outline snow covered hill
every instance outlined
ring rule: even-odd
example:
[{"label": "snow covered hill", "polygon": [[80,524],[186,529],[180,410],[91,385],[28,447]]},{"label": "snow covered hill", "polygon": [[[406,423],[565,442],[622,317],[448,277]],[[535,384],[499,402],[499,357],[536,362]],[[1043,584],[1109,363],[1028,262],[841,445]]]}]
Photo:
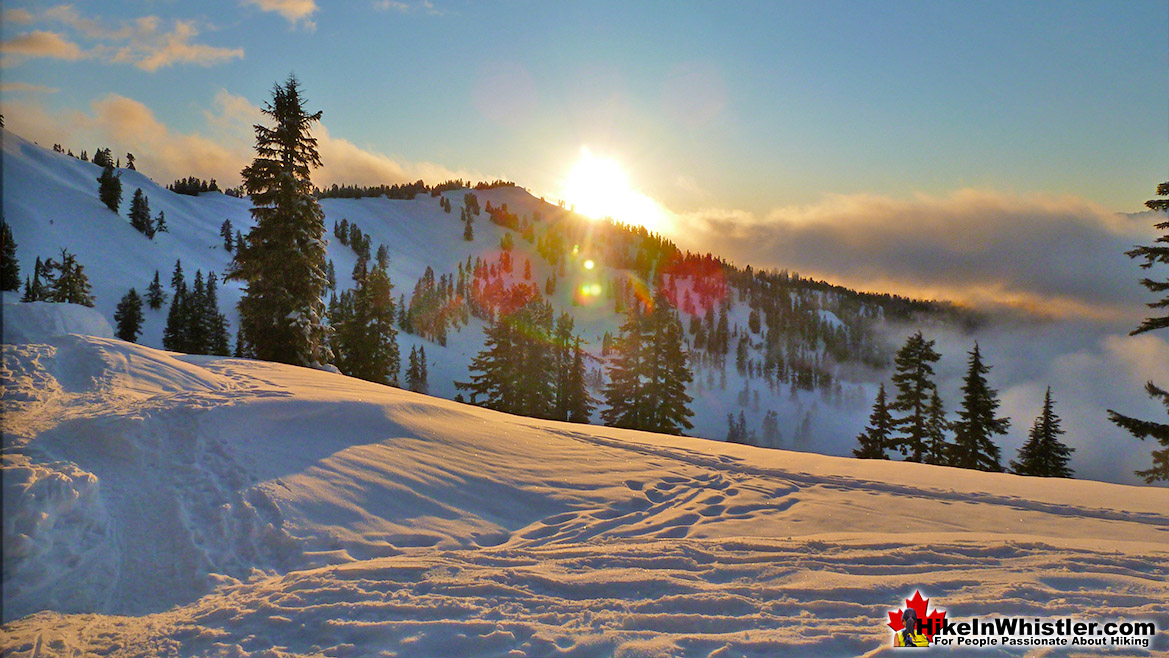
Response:
[{"label": "snow covered hill", "polygon": [[[59,257],[62,248],[76,254],[93,286],[97,309],[112,325],[117,302],[132,286],[143,295],[156,270],[165,286],[178,259],[189,283],[196,272],[219,274],[219,301],[234,340],[240,284],[221,280],[232,258],[219,234],[224,220],[246,233],[253,225],[249,201],[215,192],[192,196],[173,193],[138,171],[119,169],[123,192],[120,213],[112,212],[97,199],[99,167],[45,148],[3,130],[3,215],[15,235],[22,277],[32,274],[35,258]],[[454,274],[457,265],[475,258],[498,259],[502,235],[512,233],[516,243],[516,280],[526,261],[532,263],[532,282],[541,287],[555,270],[515,233],[488,220],[486,211],[474,223],[474,241],[463,240],[459,211],[466,189],[446,191],[455,211],[443,212],[437,199],[422,193],[412,200],[326,198],[321,201],[329,231],[328,257],[334,264],[340,290],[353,287],[351,273],[358,256],[330,233],[335,222],[346,220],[368,235],[374,248],[387,246],[395,297],[403,293],[406,298],[429,266],[437,275]],[[767,411],[778,411],[783,445],[828,454],[848,455],[876,390],[874,383],[845,383],[844,397],[803,390],[771,389],[759,378],[749,379],[736,372],[733,344],[729,367],[698,366],[689,392],[695,399],[692,435],[722,440],[727,434],[727,414],[745,413],[752,430],[757,432]],[[451,332],[444,347],[401,331],[398,337],[403,363],[413,347],[424,345],[429,359],[430,394],[449,399],[456,397],[455,380],[467,381],[470,360],[483,346],[482,322],[472,316],[469,323]],[[571,312],[590,352],[599,356],[605,331],[616,335],[621,319],[609,297],[573,304],[572,272],[550,299],[557,310]],[[505,205],[516,215],[549,217],[564,211],[515,186],[475,191],[480,207]],[[144,191],[153,215],[164,212],[170,230],[149,239],[131,227],[126,215],[135,189]],[[161,348],[168,305],[156,310],[146,309],[141,344]],[[731,326],[748,326],[748,308],[740,303],[730,311]],[[616,271],[604,272],[579,272],[605,284],[624,275]],[[840,319],[825,308],[814,314],[830,326],[840,326]],[[809,303],[821,303],[824,292],[809,292]],[[760,360],[761,343],[752,346],[751,355]],[[578,266],[592,257],[582,252]]]},{"label": "snow covered hill", "polygon": [[879,463],[520,418],[318,371],[247,360],[181,355],[103,337],[58,333],[86,323],[87,309],[47,304],[48,312],[5,311],[5,335],[22,337],[3,346],[4,656],[777,656],[869,656],[891,651],[887,616],[917,589],[955,617],[1016,616],[1151,619],[1162,629],[1153,648],[1118,653],[1133,656],[1169,651],[1169,490],[1079,481],[1072,483],[902,463]]}]

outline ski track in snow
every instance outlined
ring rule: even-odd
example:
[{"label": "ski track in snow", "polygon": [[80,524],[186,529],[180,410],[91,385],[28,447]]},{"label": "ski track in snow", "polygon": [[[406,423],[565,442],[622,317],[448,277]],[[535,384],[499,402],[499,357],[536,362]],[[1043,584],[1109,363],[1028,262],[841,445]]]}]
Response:
[{"label": "ski track in snow", "polygon": [[[1169,629],[1169,492],[1089,482],[1061,483],[908,464],[864,462],[512,417],[314,371],[249,361],[177,355],[109,339],[69,335],[34,344],[4,345],[5,622],[2,656],[670,656],[879,655],[890,651],[886,615],[917,589],[960,617],[1007,615],[1150,618]],[[1115,655],[1153,655],[1169,647],[1164,629],[1155,648]]]}]

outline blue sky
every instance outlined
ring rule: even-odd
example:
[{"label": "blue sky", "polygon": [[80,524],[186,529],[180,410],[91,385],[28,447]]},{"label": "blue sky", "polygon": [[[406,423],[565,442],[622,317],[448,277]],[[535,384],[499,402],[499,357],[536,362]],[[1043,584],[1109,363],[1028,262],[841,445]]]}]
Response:
[{"label": "blue sky", "polygon": [[[708,234],[753,236],[718,245],[759,265],[797,266],[816,275],[820,254],[808,247],[772,263],[758,248],[760,233],[789,235],[812,223],[847,232],[872,205],[898,209],[870,230],[928,237],[918,250],[932,259],[909,262],[914,272],[946,261],[950,222],[996,226],[995,246],[1029,244],[1069,221],[1084,226],[1084,248],[1113,250],[1149,235],[1115,222],[1108,211],[1137,211],[1169,173],[1169,42],[1169,6],[1163,0],[1112,2],[548,2],[241,0],[3,3],[0,101],[8,127],[30,139],[91,151],[101,145],[138,154],[139,168],[163,182],[182,176],[216,177],[233,185],[250,155],[250,129],[273,84],[295,71],[313,108],[325,111],[321,136],[325,168],[314,181],[368,183],[461,176],[510,178],[541,195],[556,196],[584,147],[621,165],[632,187],[672,213],[674,236],[698,246]],[[887,263],[875,263],[847,283],[962,297],[961,285],[938,274],[911,286]],[[991,249],[962,276],[1003,269]],[[1020,285],[1032,270],[1007,283],[982,277],[982,293]],[[1075,279],[1063,261],[1041,269]]]}]

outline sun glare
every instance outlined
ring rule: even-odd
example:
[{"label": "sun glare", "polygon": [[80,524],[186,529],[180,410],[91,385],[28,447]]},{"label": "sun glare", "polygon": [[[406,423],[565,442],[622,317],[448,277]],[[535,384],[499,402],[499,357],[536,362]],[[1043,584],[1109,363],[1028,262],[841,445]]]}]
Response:
[{"label": "sun glare", "polygon": [[627,175],[621,166],[614,160],[593,155],[587,147],[582,147],[580,158],[570,171],[563,186],[563,197],[578,213],[596,219],[607,217],[629,224],[644,226],[652,231],[659,232],[666,228],[666,214],[656,201],[632,188]]}]

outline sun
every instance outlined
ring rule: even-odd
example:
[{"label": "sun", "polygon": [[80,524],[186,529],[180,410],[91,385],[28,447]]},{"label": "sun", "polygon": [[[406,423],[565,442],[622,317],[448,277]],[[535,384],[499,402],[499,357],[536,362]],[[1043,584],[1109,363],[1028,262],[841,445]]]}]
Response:
[{"label": "sun", "polygon": [[595,155],[586,147],[582,147],[580,158],[570,171],[562,187],[562,196],[578,213],[594,219],[609,217],[624,223],[644,226],[651,231],[662,232],[667,226],[666,213],[660,204],[633,188],[626,173],[619,163],[612,159]]}]

